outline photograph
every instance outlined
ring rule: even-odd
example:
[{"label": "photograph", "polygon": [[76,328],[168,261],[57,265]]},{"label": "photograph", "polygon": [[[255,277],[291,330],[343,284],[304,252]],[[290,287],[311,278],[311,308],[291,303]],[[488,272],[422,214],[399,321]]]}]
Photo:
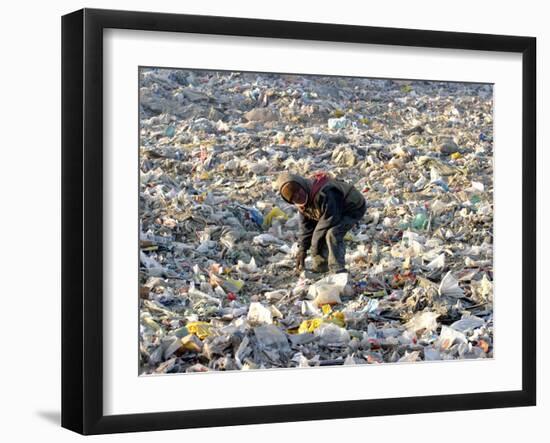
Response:
[{"label": "photograph", "polygon": [[183,67],[139,66],[136,73],[139,93],[139,221],[139,294],[135,294],[139,309],[138,375],[178,374],[380,364],[453,364],[446,361],[494,358],[493,292],[493,84],[425,79],[395,79],[288,73],[228,71]]},{"label": "photograph", "polygon": [[338,443],[343,440],[433,443],[540,441],[550,417],[550,383],[540,383],[549,369],[550,326],[543,320],[550,284],[543,271],[550,267],[550,198],[550,155],[542,155],[545,125],[550,119],[550,87],[541,88],[550,71],[550,28],[544,2],[503,3],[467,1],[447,7],[437,0],[378,2],[221,1],[195,2],[116,0],[111,2],[55,0],[51,2],[7,2],[4,10],[2,89],[3,264],[4,336],[0,441],[74,443],[93,435],[93,443],[147,443],[161,439],[229,443],[257,442]]}]

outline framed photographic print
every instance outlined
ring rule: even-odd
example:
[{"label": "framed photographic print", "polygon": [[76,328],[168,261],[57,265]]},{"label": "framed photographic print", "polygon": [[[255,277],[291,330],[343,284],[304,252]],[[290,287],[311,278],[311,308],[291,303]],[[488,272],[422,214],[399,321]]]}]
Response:
[{"label": "framed photographic print", "polygon": [[62,17],[62,198],[62,425],[79,433],[93,434],[534,405],[536,400],[535,312],[536,300],[535,38],[234,18],[84,9]]}]

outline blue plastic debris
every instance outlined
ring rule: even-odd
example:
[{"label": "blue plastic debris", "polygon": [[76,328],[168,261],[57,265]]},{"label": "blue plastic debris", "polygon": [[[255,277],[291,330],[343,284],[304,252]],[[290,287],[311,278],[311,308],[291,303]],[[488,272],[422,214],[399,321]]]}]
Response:
[{"label": "blue plastic debris", "polygon": [[254,222],[260,226],[264,225],[263,224],[263,220],[264,220],[262,213],[258,210],[254,208],[248,208],[248,212],[249,216]]},{"label": "blue plastic debris", "polygon": [[168,126],[165,131],[165,135],[168,137],[173,137],[175,134],[175,130],[174,126]]},{"label": "blue plastic debris", "polygon": [[432,184],[434,184],[438,186],[446,192],[450,191],[449,190],[448,184],[443,181],[444,180],[439,179],[437,180],[432,181]]}]

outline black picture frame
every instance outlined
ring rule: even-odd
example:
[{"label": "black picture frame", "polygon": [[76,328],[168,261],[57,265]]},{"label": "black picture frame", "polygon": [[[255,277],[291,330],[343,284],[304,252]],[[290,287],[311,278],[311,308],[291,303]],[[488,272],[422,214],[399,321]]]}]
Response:
[{"label": "black picture frame", "polygon": [[[157,13],[83,9],[64,16],[62,20],[62,426],[82,434],[94,434],[343,418],[536,405],[536,88],[536,38],[526,37],[387,28]],[[103,30],[108,28],[309,40],[505,52],[522,54],[522,185],[522,390],[513,391],[299,404],[289,404],[106,416],[103,412],[103,316],[102,282],[103,251],[102,246],[103,138]]]}]

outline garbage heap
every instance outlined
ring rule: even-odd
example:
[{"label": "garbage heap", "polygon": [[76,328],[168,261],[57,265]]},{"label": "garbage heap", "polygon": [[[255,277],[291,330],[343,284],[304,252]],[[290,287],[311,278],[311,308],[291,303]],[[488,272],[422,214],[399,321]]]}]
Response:
[{"label": "garbage heap", "polygon": [[[493,174],[492,85],[483,84],[350,78],[167,69],[140,69],[140,291],[140,373],[145,374],[194,372],[488,358],[493,356]],[[272,185],[282,170],[306,175],[325,170],[355,185],[365,196],[369,207],[362,221],[346,235],[346,274],[322,275],[295,271],[298,212],[282,200]]]}]

